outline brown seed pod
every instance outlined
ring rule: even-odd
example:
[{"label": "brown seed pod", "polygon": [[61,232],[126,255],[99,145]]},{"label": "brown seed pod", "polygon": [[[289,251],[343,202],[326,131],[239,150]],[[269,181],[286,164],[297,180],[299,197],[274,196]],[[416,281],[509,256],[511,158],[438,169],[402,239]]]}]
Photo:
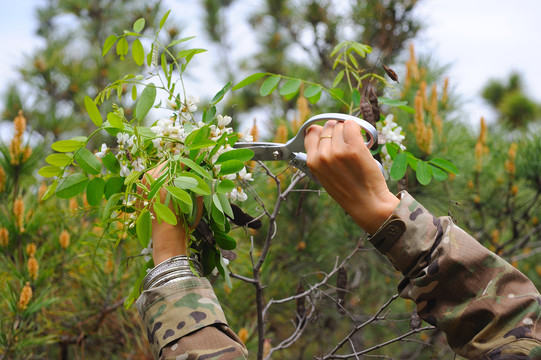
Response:
[{"label": "brown seed pod", "polygon": [[[306,313],[305,296],[301,297],[296,299],[296,324],[301,326],[301,328],[304,324],[305,318]],[[300,281],[299,284],[296,290],[296,296],[305,292],[305,288]]]},{"label": "brown seed pod", "polygon": [[384,70],[389,77],[390,78],[398,83],[399,83],[398,77],[395,71],[392,69],[383,64],[382,65]]},{"label": "brown seed pod", "polygon": [[345,302],[345,298],[347,291],[347,272],[346,270],[343,266],[338,269],[337,278],[337,306],[339,313],[343,314],[344,312],[343,305],[344,307]]},{"label": "brown seed pod", "polygon": [[368,92],[368,96],[374,117],[374,121],[376,122],[380,120],[380,111],[377,96],[372,86],[371,85]]},{"label": "brown seed pod", "polygon": [[259,229],[262,225],[261,221],[244,212],[240,207],[234,204],[231,204],[231,209],[232,207],[234,217],[229,219],[235,224],[241,226],[246,226],[253,229]]}]

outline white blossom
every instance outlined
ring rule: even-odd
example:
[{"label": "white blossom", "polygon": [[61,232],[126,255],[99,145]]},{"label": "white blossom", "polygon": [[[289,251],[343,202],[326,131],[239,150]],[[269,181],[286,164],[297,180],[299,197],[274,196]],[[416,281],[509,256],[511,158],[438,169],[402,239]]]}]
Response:
[{"label": "white blossom", "polygon": [[145,262],[149,262],[152,258],[153,249],[152,244],[152,239],[150,239],[148,246],[141,251],[141,255],[144,255],[144,258]]},{"label": "white blossom", "polygon": [[145,170],[144,161],[142,158],[137,158],[136,160],[132,162],[132,166],[135,171],[143,171]]},{"label": "white blossom", "polygon": [[241,202],[246,201],[248,198],[247,194],[244,192],[242,188],[234,188],[229,194],[229,199],[232,201],[237,201],[237,200]]},{"label": "white blossom", "polygon": [[123,177],[128,177],[131,173],[132,171],[126,166],[128,165],[123,164],[121,165],[120,176]]},{"label": "white blossom", "polygon": [[104,142],[101,146],[100,151],[95,154],[95,156],[99,158],[103,158],[109,150],[106,144]]},{"label": "white blossom", "polygon": [[233,119],[229,116],[223,116],[220,114],[218,114],[217,117],[218,122],[218,126],[219,128],[223,128],[230,124],[232,120]]},{"label": "white blossom", "polygon": [[246,181],[253,181],[252,174],[248,172],[247,171],[245,167],[238,173],[239,178]]},{"label": "white blossom", "polygon": [[[390,114],[384,119],[382,127],[378,122],[378,128],[384,136],[387,143],[394,143],[399,146],[400,150],[405,151],[406,149],[402,142],[405,138],[402,132],[402,127],[397,124],[394,120],[394,116]],[[385,179],[389,179],[389,173],[393,162],[388,152],[386,147],[384,146],[381,151],[382,163],[384,170],[383,174],[384,174]]]},{"label": "white blossom", "polygon": [[197,103],[198,105],[200,101],[199,97],[191,95],[190,94],[187,98],[185,105],[182,110],[184,112],[188,112],[192,113],[196,111],[197,109]]},{"label": "white blossom", "polygon": [[241,141],[247,142],[251,142],[253,141],[253,137],[250,133],[250,128],[246,128],[241,132],[239,133],[239,137]]},{"label": "white blossom", "polygon": [[123,145],[130,139],[130,135],[128,133],[124,133],[120,132],[117,135],[117,140],[119,145]]}]

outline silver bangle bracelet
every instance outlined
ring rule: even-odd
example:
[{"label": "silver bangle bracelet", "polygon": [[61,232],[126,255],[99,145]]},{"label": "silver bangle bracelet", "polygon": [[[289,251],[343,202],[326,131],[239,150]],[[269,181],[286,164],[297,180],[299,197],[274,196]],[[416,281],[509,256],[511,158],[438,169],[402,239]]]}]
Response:
[{"label": "silver bangle bracelet", "polygon": [[184,255],[180,255],[167,259],[150,270],[145,277],[142,283],[142,291],[146,290],[169,283],[179,281],[183,279],[202,276],[202,271],[201,266],[195,258]]}]

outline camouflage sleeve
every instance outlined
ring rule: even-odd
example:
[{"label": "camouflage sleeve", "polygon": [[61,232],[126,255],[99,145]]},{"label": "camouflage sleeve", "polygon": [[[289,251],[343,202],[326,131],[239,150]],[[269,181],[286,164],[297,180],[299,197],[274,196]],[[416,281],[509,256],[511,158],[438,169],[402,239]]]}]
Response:
[{"label": "camouflage sleeve", "polygon": [[476,240],[456,226],[449,217],[436,218],[406,192],[400,194],[401,201],[393,214],[370,240],[393,264],[405,277],[399,286],[400,296],[415,301],[418,314],[424,320],[445,332],[449,344],[456,353],[467,358],[480,360],[491,359],[541,359],[541,297],[532,282],[524,275],[508,263],[481,245]]},{"label": "camouflage sleeve", "polygon": [[243,343],[227,325],[222,309],[207,279],[194,277],[163,285],[143,292],[137,301],[136,305],[147,332],[147,336],[155,359],[203,359],[229,360],[246,359],[247,351]]}]

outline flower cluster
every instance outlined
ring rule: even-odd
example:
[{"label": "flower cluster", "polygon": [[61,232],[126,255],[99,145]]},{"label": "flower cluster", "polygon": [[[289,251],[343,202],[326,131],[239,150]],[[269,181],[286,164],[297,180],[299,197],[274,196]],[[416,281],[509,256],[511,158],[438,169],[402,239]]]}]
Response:
[{"label": "flower cluster", "polygon": [[[402,143],[405,137],[402,131],[402,127],[397,124],[394,120],[394,116],[390,114],[383,120],[383,124],[380,122],[377,123],[378,130],[383,136],[387,143],[393,143],[399,146],[401,151],[405,151],[406,149],[405,145]],[[382,164],[384,168],[384,175],[387,180],[388,178],[390,169],[392,165],[392,159],[385,146],[381,149]]]}]

